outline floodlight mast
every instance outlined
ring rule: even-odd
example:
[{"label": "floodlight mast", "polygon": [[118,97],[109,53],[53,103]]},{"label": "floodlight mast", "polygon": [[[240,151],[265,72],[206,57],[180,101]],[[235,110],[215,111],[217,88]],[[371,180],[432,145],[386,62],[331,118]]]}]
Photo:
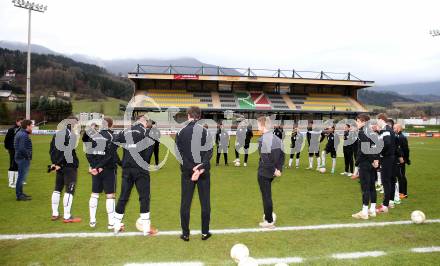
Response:
[{"label": "floodlight mast", "polygon": [[33,2],[21,0],[12,0],[12,4],[13,3],[15,7],[23,8],[28,10],[28,41],[27,62],[27,66],[26,89],[26,119],[30,119],[30,91],[31,69],[31,15],[32,11],[43,13],[48,10],[47,9],[47,5],[40,4]]}]

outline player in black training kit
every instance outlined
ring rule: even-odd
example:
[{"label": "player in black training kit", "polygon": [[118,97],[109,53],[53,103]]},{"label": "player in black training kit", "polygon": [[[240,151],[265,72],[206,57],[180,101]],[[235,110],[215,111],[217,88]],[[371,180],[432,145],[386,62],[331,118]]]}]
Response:
[{"label": "player in black training kit", "polygon": [[90,167],[89,170],[92,176],[92,191],[89,203],[90,222],[89,223],[90,227],[95,228],[96,226],[96,213],[98,204],[99,194],[103,192],[106,194],[106,207],[108,218],[108,229],[114,229],[115,194],[116,190],[116,175],[117,165],[120,161],[117,152],[118,146],[113,143],[114,135],[111,129],[113,122],[112,118],[106,117],[104,120],[102,128],[99,133],[95,134],[91,137],[86,156],[89,162]]},{"label": "player in black training kit", "polygon": [[294,125],[291,137],[291,148],[290,157],[288,165],[289,168],[291,168],[293,160],[294,155],[296,155],[296,160],[295,164],[296,168],[299,168],[300,156],[300,154],[304,138],[302,133],[298,131],[298,129],[297,125]]},{"label": "player in black training kit", "polygon": [[381,177],[384,190],[384,197],[383,204],[376,209],[377,213],[384,213],[388,212],[389,208],[394,208],[394,203],[392,197],[391,199],[392,191],[390,191],[396,189],[392,185],[393,174],[396,160],[396,141],[394,132],[392,128],[387,124],[389,118],[384,114],[382,113],[377,116],[378,121],[379,133],[379,139],[383,140],[384,147],[380,153]]},{"label": "player in black training kit", "polygon": [[327,143],[325,147],[325,149],[322,153],[322,163],[321,167],[325,168],[326,162],[326,155],[330,153],[332,159],[332,163],[331,174],[334,174],[336,163],[337,148],[339,144],[339,138],[335,133],[335,127],[333,126],[327,129]]},{"label": "player in black training kit", "polygon": [[276,125],[273,131],[273,134],[279,138],[281,140],[285,139],[284,138],[284,134],[283,127],[280,125]]},{"label": "player in black training kit", "polygon": [[78,173],[79,161],[77,157],[75,148],[77,143],[77,135],[72,131],[78,122],[77,117],[69,117],[67,123],[64,128],[60,130],[54,135],[50,144],[50,151],[51,165],[48,171],[56,171],[55,189],[52,194],[51,202],[52,208],[52,215],[51,220],[54,221],[59,219],[59,214],[58,209],[62,190],[65,188],[65,191],[63,199],[64,213],[64,223],[74,223],[81,222],[81,218],[71,216],[71,211],[75,189],[76,189],[77,175]]},{"label": "player in black training kit", "polygon": [[258,118],[258,128],[263,133],[258,142],[259,143],[258,148],[260,156],[258,170],[258,181],[262,197],[264,213],[264,221],[258,224],[261,228],[275,228],[275,221],[273,215],[273,206],[271,185],[275,177],[280,177],[284,162],[285,155],[282,146],[283,144],[280,138],[274,135],[271,129],[271,122],[269,117],[262,116]]},{"label": "player in black training kit", "polygon": [[197,122],[201,116],[201,111],[199,107],[192,106],[187,110],[188,124],[183,128],[179,132],[176,136],[176,153],[180,160],[181,166],[181,196],[180,217],[182,232],[181,239],[185,241],[189,241],[190,231],[189,227],[190,217],[190,212],[191,204],[195,188],[197,186],[201,206],[202,232],[202,240],[206,240],[211,237],[211,233],[209,232],[210,216],[211,209],[210,204],[210,160],[212,157],[213,146],[212,139],[209,135],[208,130]]},{"label": "player in black training kit", "polygon": [[120,145],[124,148],[123,152],[122,167],[122,177],[121,192],[116,207],[116,211],[114,217],[114,232],[117,233],[124,229],[122,221],[125,212],[125,208],[130,196],[133,186],[136,186],[139,195],[140,211],[140,217],[144,235],[153,235],[157,233],[157,230],[151,226],[150,215],[150,184],[149,161],[153,152],[154,140],[148,137],[148,128],[151,123],[144,115],[137,117],[135,124],[128,129],[124,130],[115,136],[114,142]]},{"label": "player in black training kit", "polygon": [[[340,175],[345,175],[351,177],[354,172],[354,153],[355,149],[357,153],[357,148],[354,146],[359,144],[355,142],[357,138],[355,132],[351,130],[351,126],[348,124],[345,125],[344,134],[344,144],[343,148],[345,167],[345,171]],[[357,154],[356,157],[357,159]]]},{"label": "player in black training kit", "polygon": [[370,217],[376,217],[376,203],[377,197],[375,188],[374,183],[375,177],[374,173],[379,165],[379,159],[378,155],[373,153],[362,150],[362,143],[368,143],[370,149],[374,147],[374,142],[365,134],[369,130],[365,124],[371,119],[368,115],[364,114],[359,114],[356,119],[356,123],[358,128],[358,152],[357,159],[355,163],[359,170],[359,175],[362,193],[362,210],[359,212],[352,215],[353,218],[358,219],[362,219],[366,220]]},{"label": "player in black training kit", "polygon": [[219,164],[220,158],[220,154],[223,153],[224,157],[225,164],[227,167],[228,163],[228,154],[229,140],[229,136],[228,132],[224,129],[222,124],[220,123],[218,126],[218,130],[217,130],[215,142],[217,146],[216,166],[220,165]]},{"label": "player in black training kit", "polygon": [[22,120],[24,119],[21,118],[17,118],[14,126],[8,129],[7,133],[5,137],[4,142],[5,147],[8,151],[9,155],[9,167],[8,171],[9,187],[11,188],[15,188],[16,186],[16,181],[18,177],[18,167],[16,162],[14,158],[15,156],[14,140],[15,136],[20,129],[21,129],[20,125]]},{"label": "player in black training kit", "polygon": [[[160,139],[161,135],[160,131],[157,127],[157,125],[155,121],[152,121],[151,126],[151,128],[149,132],[149,136],[154,140],[153,155],[154,153],[155,166],[156,170],[159,169],[159,155]],[[148,162],[149,164],[151,163],[149,162]]]},{"label": "player in black training kit", "polygon": [[240,123],[236,133],[235,154],[236,158],[234,161],[235,166],[239,166],[240,164],[239,149],[243,148],[245,153],[244,158],[244,164],[242,164],[246,167],[247,165],[249,148],[250,142],[253,136],[252,126],[251,125],[247,125],[247,123]]},{"label": "player in black training kit", "polygon": [[313,129],[313,122],[310,122],[308,126],[306,135],[308,144],[309,146],[309,167],[305,169],[313,169],[313,157],[314,155],[317,159],[317,165],[316,170],[319,170],[319,168],[321,164],[320,151],[320,146],[319,148],[320,143],[324,140],[325,136],[322,130]]},{"label": "player in black training kit", "polygon": [[395,124],[394,127],[394,131],[398,140],[398,144],[402,155],[403,156],[399,158],[399,161],[397,167],[397,175],[399,187],[399,195],[400,199],[408,198],[407,187],[406,168],[406,164],[410,165],[411,164],[410,157],[410,152],[408,144],[408,141],[406,137],[403,133],[402,130],[402,126],[399,124]]}]

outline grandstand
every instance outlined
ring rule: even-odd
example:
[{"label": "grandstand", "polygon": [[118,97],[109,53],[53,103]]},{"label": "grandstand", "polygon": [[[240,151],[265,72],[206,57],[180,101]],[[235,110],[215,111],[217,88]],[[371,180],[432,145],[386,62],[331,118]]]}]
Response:
[{"label": "grandstand", "polygon": [[261,113],[275,114],[281,119],[321,119],[325,117],[343,116],[352,117],[367,110],[362,104],[357,101],[357,91],[374,85],[374,81],[364,81],[349,73],[316,72],[308,71],[228,68],[215,67],[163,66],[138,65],[136,71],[128,73],[128,77],[135,85],[134,96],[144,95],[150,97],[155,103],[147,101],[136,101],[134,108],[134,115],[145,112],[158,111],[157,105],[163,110],[172,107],[179,107],[182,111],[191,106],[198,106],[202,109],[205,118],[222,119],[226,110],[231,110],[251,118]]}]

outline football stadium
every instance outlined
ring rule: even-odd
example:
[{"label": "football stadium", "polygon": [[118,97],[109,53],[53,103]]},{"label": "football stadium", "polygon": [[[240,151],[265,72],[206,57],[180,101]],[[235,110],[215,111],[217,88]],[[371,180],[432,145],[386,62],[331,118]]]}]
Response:
[{"label": "football stadium", "polygon": [[[49,0],[49,5],[21,0],[0,3],[0,65],[0,265],[104,265],[149,266],[368,265],[440,265],[440,114],[438,29],[427,29],[438,22],[439,1],[370,1],[361,4],[350,1],[251,1],[215,2],[191,0],[185,1],[76,1],[72,4]],[[27,29],[28,43],[17,42]]]},{"label": "football stadium", "polygon": [[[247,166],[232,164],[235,144],[235,129],[231,129],[228,151],[231,164],[214,166],[215,154],[211,158],[211,237],[207,242],[200,239],[200,205],[195,194],[190,221],[191,237],[189,242],[179,240],[180,230],[179,206],[181,192],[179,162],[172,156],[168,156],[170,146],[165,143],[176,136],[164,123],[160,124],[162,133],[159,157],[164,162],[158,171],[151,171],[151,201],[150,214],[151,224],[159,231],[154,235],[144,236],[137,228],[140,206],[135,195],[128,204],[124,218],[125,230],[116,235],[106,227],[105,196],[98,199],[97,223],[92,229],[88,222],[90,190],[92,183],[86,156],[82,150],[83,142],[78,144],[77,152],[79,160],[78,178],[73,209],[75,216],[82,218],[82,222],[67,224],[50,218],[50,197],[53,186],[54,173],[47,173],[46,167],[50,162],[48,147],[52,136],[33,135],[34,157],[25,190],[34,197],[30,203],[12,201],[11,188],[0,186],[2,204],[0,236],[1,252],[1,264],[63,264],[86,265],[90,264],[135,265],[278,265],[305,263],[311,265],[369,264],[395,265],[434,264],[438,263],[440,210],[436,171],[433,167],[440,145],[439,139],[409,138],[412,164],[407,171],[410,195],[388,212],[365,221],[353,219],[351,214],[358,209],[361,195],[359,181],[338,173],[343,172],[344,158],[339,148],[335,173],[307,170],[307,145],[304,141],[298,167],[287,167],[287,154],[282,176],[275,179],[272,188],[276,227],[268,229],[259,227],[263,212],[257,178],[259,153],[250,153]],[[373,86],[373,81],[363,81],[348,73],[338,75],[324,72],[266,71],[256,76],[258,70],[248,69],[241,74],[238,69],[138,66],[136,71],[127,75],[134,84],[134,96],[143,95],[154,101],[134,101],[133,116],[150,115],[172,108],[178,108],[180,113],[175,119],[185,120],[185,110],[195,105],[202,110],[202,118],[209,118],[219,122],[228,119],[226,111],[235,111],[242,118],[256,118],[262,115],[275,114],[278,120],[306,120],[355,118],[357,114],[369,112],[357,99],[357,90]],[[425,216],[421,223],[410,220],[414,210],[422,210]],[[120,194],[121,171],[117,171],[116,195]],[[286,129],[285,146],[290,145],[291,129]],[[255,129],[251,143],[257,143],[260,133]],[[6,169],[7,155],[2,152],[2,169]],[[384,195],[378,192],[378,203]],[[26,250],[26,256],[21,255],[21,250]],[[320,144],[323,150],[325,141]]]},{"label": "football stadium", "polygon": [[357,101],[357,90],[374,86],[374,82],[361,80],[351,73],[341,73],[287,70],[251,69],[214,67],[168,66],[137,65],[136,71],[128,74],[128,78],[134,83],[135,90],[134,96],[148,96],[152,101],[136,102],[133,111],[133,115],[160,110],[157,105],[162,109],[166,108],[175,107],[185,110],[191,106],[201,107],[204,118],[218,120],[225,119],[224,114],[227,110],[242,114],[246,119],[254,118],[262,114],[274,114],[279,120],[295,120],[320,119],[338,117],[354,118],[358,113],[367,112],[366,108]]}]

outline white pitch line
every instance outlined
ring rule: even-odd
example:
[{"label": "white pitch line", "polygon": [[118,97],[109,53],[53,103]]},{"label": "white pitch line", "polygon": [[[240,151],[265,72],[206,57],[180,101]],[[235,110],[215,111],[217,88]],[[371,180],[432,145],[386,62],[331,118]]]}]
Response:
[{"label": "white pitch line", "polygon": [[434,246],[430,247],[426,247],[414,248],[410,249],[411,252],[420,253],[427,253],[436,252],[440,252],[440,246]]},{"label": "white pitch line", "polygon": [[304,261],[303,258],[299,257],[288,257],[284,258],[264,258],[256,259],[257,263],[260,265],[264,265],[282,263],[287,263],[285,264],[292,263],[301,263]]},{"label": "white pitch line", "polygon": [[[273,229],[253,228],[218,229],[211,230],[211,233],[216,234],[229,234],[273,232],[288,231],[322,230],[329,229],[360,228],[377,227],[381,227],[395,225],[408,225],[413,223],[410,221],[395,221],[391,222],[362,222],[358,223],[336,224],[311,225],[305,226],[297,226],[277,227]],[[84,232],[79,232],[77,233],[55,233],[33,234],[6,234],[0,235],[0,240],[13,240],[36,239],[68,238],[85,238],[89,237],[93,238],[106,237],[115,237],[114,233],[108,232],[96,232],[92,233]],[[181,234],[181,231],[159,231],[158,236],[177,236]],[[117,234],[117,237],[144,236],[141,232],[125,232]],[[426,220],[425,223],[440,223],[440,219],[432,219],[430,220]],[[191,235],[199,235],[201,231],[196,231],[192,230]]]},{"label": "white pitch line", "polygon": [[370,251],[368,252],[361,252],[343,253],[339,253],[331,255],[332,258],[339,259],[357,259],[367,257],[377,257],[386,255],[387,254],[383,251]]},{"label": "white pitch line", "polygon": [[123,266],[204,266],[204,263],[200,262],[162,262],[154,263],[151,262],[147,263],[128,263]]}]

